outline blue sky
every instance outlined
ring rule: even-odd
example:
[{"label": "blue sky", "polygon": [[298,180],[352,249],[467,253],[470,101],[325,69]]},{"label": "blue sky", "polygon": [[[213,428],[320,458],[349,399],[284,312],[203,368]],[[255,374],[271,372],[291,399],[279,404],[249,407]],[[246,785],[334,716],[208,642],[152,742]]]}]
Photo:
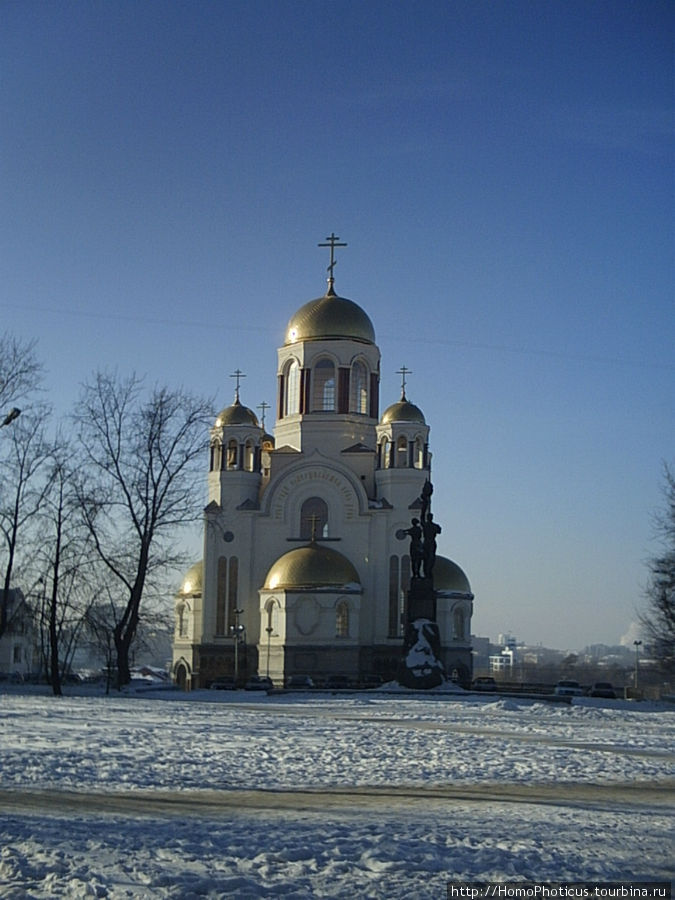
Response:
[{"label": "blue sky", "polygon": [[292,312],[325,289],[326,252],[315,246],[333,231],[348,243],[335,270],[337,291],[361,304],[373,321],[382,355],[381,409],[398,398],[402,363],[413,370],[407,392],[431,423],[435,516],[443,528],[439,549],[464,567],[476,595],[474,632],[494,637],[501,631],[560,648],[618,642],[634,618],[646,578],[645,559],[656,550],[650,517],[661,500],[661,466],[675,458],[675,321],[673,302],[673,4],[648,0],[400,2],[260,2],[42,2],[5,0],[0,6],[1,110],[0,171],[0,329],[38,341],[54,403],[65,412],[95,367],[116,368],[214,396],[217,408],[232,401],[234,369],[246,371],[241,398],[248,406],[274,402],[277,350]]}]

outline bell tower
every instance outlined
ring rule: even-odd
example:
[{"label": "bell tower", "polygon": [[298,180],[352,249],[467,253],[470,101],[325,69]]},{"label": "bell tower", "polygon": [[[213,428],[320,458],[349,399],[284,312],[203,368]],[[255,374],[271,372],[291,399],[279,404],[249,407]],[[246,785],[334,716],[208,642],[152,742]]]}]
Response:
[{"label": "bell tower", "polygon": [[375,480],[378,498],[385,498],[396,507],[409,505],[411,498],[420,496],[422,488],[430,473],[431,455],[428,448],[429,430],[422,410],[406,398],[406,376],[413,373],[403,365],[398,374],[402,375],[401,399],[385,410],[377,427],[377,465]]},{"label": "bell tower", "polygon": [[264,431],[253,411],[240,403],[240,379],[246,376],[238,369],[230,377],[236,378],[235,401],[219,413],[211,430],[210,445],[210,459],[208,483],[208,503],[215,501],[220,507],[239,507],[244,504],[257,506],[261,481],[261,460]]},{"label": "bell tower", "polygon": [[372,323],[360,305],[335,293],[335,247],[346,247],[334,233],[318,246],[331,248],[326,294],[303,305],[288,322],[283,346],[278,350],[276,448],[287,447],[305,453],[316,450],[333,457],[358,444],[375,451],[375,428],[378,418],[380,355]]}]

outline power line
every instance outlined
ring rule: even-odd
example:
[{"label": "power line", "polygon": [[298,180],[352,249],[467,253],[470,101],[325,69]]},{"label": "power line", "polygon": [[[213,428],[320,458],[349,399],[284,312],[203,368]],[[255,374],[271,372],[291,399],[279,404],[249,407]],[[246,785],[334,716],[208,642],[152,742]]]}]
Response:
[{"label": "power line", "polygon": [[[675,363],[668,363],[608,356],[581,354],[530,346],[513,346],[437,337],[433,338],[422,336],[416,337],[408,334],[403,338],[398,334],[385,333],[379,333],[380,339],[398,343],[444,346],[526,356],[536,356],[567,361],[671,371],[675,371]],[[47,307],[4,304],[6,308],[52,315],[140,323],[155,326],[205,329],[212,331],[220,326],[213,321],[209,322],[192,319],[175,319],[149,316],[129,315],[119,313],[51,308]],[[253,332],[273,334],[280,334],[280,328],[261,325],[238,324],[222,322],[221,327],[229,332]]]}]

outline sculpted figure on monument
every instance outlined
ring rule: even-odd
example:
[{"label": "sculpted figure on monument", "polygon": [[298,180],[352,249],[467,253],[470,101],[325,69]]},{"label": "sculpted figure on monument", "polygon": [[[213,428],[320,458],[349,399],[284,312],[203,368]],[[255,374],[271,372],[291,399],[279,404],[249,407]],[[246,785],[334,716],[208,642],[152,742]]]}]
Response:
[{"label": "sculpted figure on monument", "polygon": [[434,522],[432,514],[428,513],[422,524],[424,538],[423,549],[424,577],[431,579],[435,562],[437,544],[436,539],[437,535],[441,533],[441,527]]},{"label": "sculpted figure on monument", "polygon": [[422,489],[421,498],[422,502],[421,509],[421,520],[423,524],[430,509],[431,497],[433,490],[433,486],[429,479],[427,479]]},{"label": "sculpted figure on monument", "polygon": [[422,532],[418,518],[413,518],[412,523],[410,528],[405,530],[404,533],[409,535],[411,539],[410,544],[410,555],[412,574],[412,578],[419,578],[423,559]]},{"label": "sculpted figure on monument", "polygon": [[422,578],[431,580],[435,562],[437,543],[436,539],[442,528],[434,522],[430,510],[431,496],[433,492],[433,486],[427,478],[423,487],[421,495],[421,519],[413,518],[411,527],[397,532],[397,537],[402,540],[405,535],[410,536],[410,557],[412,578],[417,579]]}]

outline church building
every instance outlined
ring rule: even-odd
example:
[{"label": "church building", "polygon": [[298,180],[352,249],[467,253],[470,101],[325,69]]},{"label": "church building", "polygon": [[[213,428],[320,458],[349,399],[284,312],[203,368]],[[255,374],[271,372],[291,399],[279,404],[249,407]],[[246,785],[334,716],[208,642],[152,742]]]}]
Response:
[{"label": "church building", "polygon": [[[201,688],[229,676],[241,682],[252,675],[268,675],[280,687],[293,675],[307,675],[319,682],[339,675],[355,684],[380,676],[384,681],[394,679],[401,659],[407,595],[411,577],[409,542],[404,532],[421,509],[423,488],[431,476],[430,428],[420,407],[406,397],[406,367],[402,367],[402,396],[379,411],[380,354],[373,325],[364,308],[335,293],[333,272],[339,239],[332,234],[322,246],[331,248],[327,293],[302,305],[290,318],[277,359],[276,423],[271,434],[256,414],[241,401],[238,376],[234,402],[219,413],[211,430],[208,469],[208,503],[204,512],[203,560],[187,571],[175,599],[174,680],[186,689]],[[471,678],[471,622],[473,595],[467,577],[457,563],[438,555],[433,574],[442,657],[447,676],[467,685]],[[437,520],[443,525],[444,506],[435,497]]]}]

